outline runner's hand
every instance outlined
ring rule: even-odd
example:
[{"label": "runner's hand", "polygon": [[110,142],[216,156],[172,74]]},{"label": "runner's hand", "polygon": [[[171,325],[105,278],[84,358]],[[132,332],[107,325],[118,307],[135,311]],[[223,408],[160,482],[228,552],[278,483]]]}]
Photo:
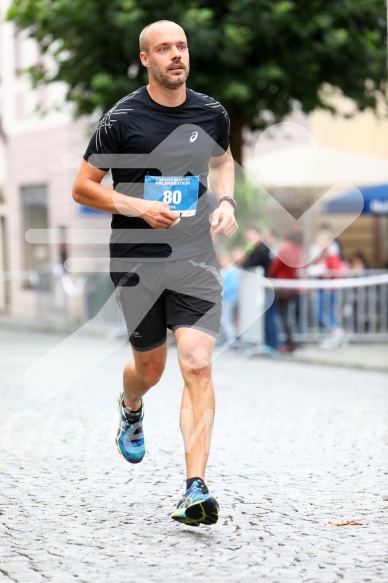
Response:
[{"label": "runner's hand", "polygon": [[225,201],[212,213],[211,228],[211,235],[217,235],[219,234],[228,237],[234,234],[238,229],[238,225],[235,218],[234,214],[234,210],[232,206],[229,202]]},{"label": "runner's hand", "polygon": [[178,212],[170,210],[168,203],[156,201],[155,202],[147,201],[148,203],[146,210],[140,217],[146,221],[152,228],[159,229],[167,229],[180,221],[180,217]]}]

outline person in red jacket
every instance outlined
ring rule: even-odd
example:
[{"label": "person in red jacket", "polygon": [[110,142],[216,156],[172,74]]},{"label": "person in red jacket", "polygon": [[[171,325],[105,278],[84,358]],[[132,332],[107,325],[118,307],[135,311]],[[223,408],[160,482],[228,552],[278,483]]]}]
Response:
[{"label": "person in red jacket", "polygon": [[[295,226],[288,231],[285,237],[285,241],[278,251],[277,256],[270,265],[268,274],[270,278],[285,279],[295,280],[299,277],[298,272],[300,268],[304,266],[305,260],[305,256],[303,248],[303,235],[302,231],[299,227]],[[299,293],[298,288],[291,288],[276,289],[275,294],[275,299],[286,337],[285,344],[277,349],[281,352],[293,352],[295,348],[295,344],[293,338],[292,328],[289,318],[289,310],[290,304],[294,302]]]}]

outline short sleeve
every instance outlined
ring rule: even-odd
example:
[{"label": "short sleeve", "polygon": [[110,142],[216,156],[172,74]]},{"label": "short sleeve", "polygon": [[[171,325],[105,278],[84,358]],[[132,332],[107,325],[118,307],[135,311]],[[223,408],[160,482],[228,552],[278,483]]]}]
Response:
[{"label": "short sleeve", "polygon": [[222,106],[222,113],[220,112],[218,116],[217,121],[218,131],[217,144],[214,148],[212,155],[216,157],[223,155],[228,148],[230,143],[230,121],[229,116],[226,110]]},{"label": "short sleeve", "polygon": [[[113,112],[109,112],[101,118],[97,127],[89,142],[88,146],[83,157],[88,162],[89,157],[95,154],[111,154],[120,153],[122,150],[122,145],[120,117]],[[100,168],[108,172],[109,168]]]}]

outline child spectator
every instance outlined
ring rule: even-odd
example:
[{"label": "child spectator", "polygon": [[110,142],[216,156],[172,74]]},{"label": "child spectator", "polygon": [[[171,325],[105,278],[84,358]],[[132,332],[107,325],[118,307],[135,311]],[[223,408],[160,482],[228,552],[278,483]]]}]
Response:
[{"label": "child spectator", "polygon": [[239,283],[239,270],[234,264],[231,254],[224,252],[218,259],[222,279],[224,287],[222,305],[221,328],[226,344],[233,345],[237,337],[235,322],[237,312]]}]

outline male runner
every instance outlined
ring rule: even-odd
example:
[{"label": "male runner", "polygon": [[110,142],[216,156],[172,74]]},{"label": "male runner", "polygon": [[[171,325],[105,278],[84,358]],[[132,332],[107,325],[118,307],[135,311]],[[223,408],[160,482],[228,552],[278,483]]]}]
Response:
[{"label": "male runner", "polygon": [[[160,380],[167,357],[166,328],[172,329],[177,344],[179,363],[184,381],[181,415],[181,427],[185,448],[187,478],[186,489],[171,518],[190,525],[213,524],[218,520],[219,503],[209,492],[204,481],[215,407],[210,365],[212,352],[219,329],[222,287],[210,234],[232,235],[238,228],[234,216],[234,164],[229,147],[229,118],[223,107],[210,97],[195,92],[185,87],[189,71],[188,45],[183,29],[171,21],[158,21],[147,26],[140,35],[140,61],[148,70],[149,84],[121,99],[101,120],[89,144],[73,187],[73,198],[82,205],[112,213],[111,260],[111,275],[126,321],[134,358],[124,368],[124,388],[119,397],[120,421],[116,441],[120,453],[131,463],[140,463],[145,453],[143,430],[144,394]],[[212,189],[219,202],[209,224],[209,212],[206,194],[208,173]],[[114,190],[100,184],[108,168],[112,169]]]}]

